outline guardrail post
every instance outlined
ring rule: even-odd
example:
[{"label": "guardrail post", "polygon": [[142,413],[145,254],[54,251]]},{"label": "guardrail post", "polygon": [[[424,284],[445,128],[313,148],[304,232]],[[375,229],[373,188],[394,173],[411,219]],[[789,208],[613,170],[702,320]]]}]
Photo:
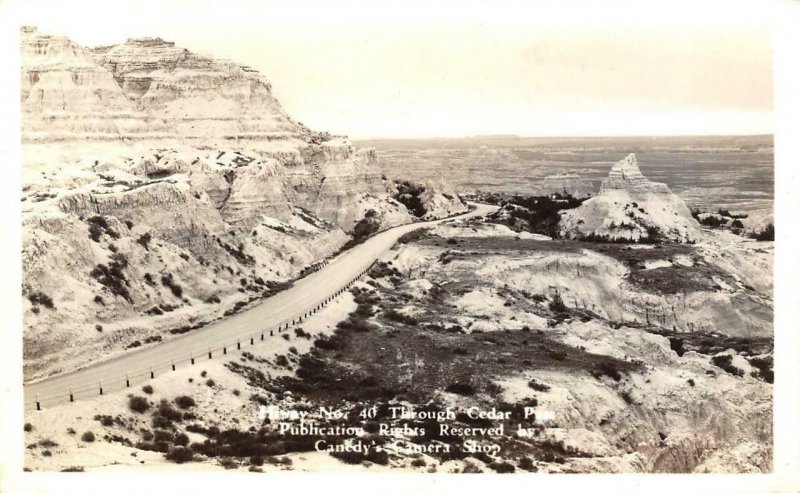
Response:
[{"label": "guardrail post", "polygon": [[152,366],[150,369],[150,378],[153,379],[154,379],[154,372]]},{"label": "guardrail post", "polygon": [[237,349],[241,349],[241,344],[239,340],[237,340]]},{"label": "guardrail post", "polygon": [[195,360],[192,353],[190,351],[190,359],[191,365],[194,365],[195,364]]},{"label": "guardrail post", "polygon": [[102,384],[103,383],[99,382],[99,395],[103,395],[103,391]]},{"label": "guardrail post", "polygon": [[130,382],[128,374],[126,372],[126,387],[130,387]]},{"label": "guardrail post", "polygon": [[38,393],[36,395],[36,410],[39,411],[41,410],[41,408],[39,400]]},{"label": "guardrail post", "polygon": [[254,339],[252,336],[250,339],[250,344],[253,345],[254,345]]},{"label": "guardrail post", "polygon": [[175,365],[174,360],[171,360],[171,363],[172,371],[175,371],[176,370],[176,366]]},{"label": "guardrail post", "polygon": [[273,336],[273,330],[270,330],[270,336]]},{"label": "guardrail post", "polygon": [[210,347],[208,350],[208,358],[211,359],[212,359],[212,353]]},{"label": "guardrail post", "polygon": [[74,402],[74,398],[73,393],[71,387],[70,389],[70,402]]},{"label": "guardrail post", "polygon": [[262,332],[260,336],[260,340],[263,341],[264,339],[264,333]]}]

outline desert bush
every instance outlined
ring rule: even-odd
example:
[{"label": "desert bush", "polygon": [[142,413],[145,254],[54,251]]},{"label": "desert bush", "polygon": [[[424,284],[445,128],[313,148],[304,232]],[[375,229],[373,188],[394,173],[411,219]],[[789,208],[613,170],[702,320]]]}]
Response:
[{"label": "desert bush", "polygon": [[209,379],[206,381],[206,385],[209,387],[215,387],[215,381],[213,379]]},{"label": "desert bush", "polygon": [[548,385],[538,382],[534,379],[533,379],[528,382],[528,387],[534,390],[542,392],[546,392],[550,390],[550,388]]},{"label": "desert bush", "polygon": [[471,383],[458,381],[452,383],[446,387],[445,391],[457,394],[467,396],[476,394],[476,389]]},{"label": "desert bush", "polygon": [[712,363],[725,371],[730,374],[736,376],[741,377],[744,375],[744,371],[737,367],[732,364],[732,356],[727,354],[725,355],[717,355],[712,357]]},{"label": "desert bush", "polygon": [[754,232],[749,235],[750,237],[759,241],[774,241],[775,231],[774,225],[770,222],[767,226],[758,232]]},{"label": "desert bush", "polygon": [[49,309],[55,309],[53,299],[49,296],[42,292],[39,291],[35,292],[29,293],[27,297],[33,305],[41,305]]},{"label": "desert bush", "polygon": [[182,446],[184,447],[188,445],[189,441],[189,436],[184,433],[178,433],[174,438],[173,443],[177,446]]},{"label": "desert bush", "polygon": [[196,403],[192,397],[183,395],[175,398],[175,402],[178,408],[183,409],[188,409],[195,406]]},{"label": "desert bush", "polygon": [[60,470],[62,471],[59,472],[84,472],[84,467],[82,466],[71,466]]},{"label": "desert bush", "polygon": [[620,369],[614,362],[606,360],[600,363],[597,370],[592,374],[597,378],[604,375],[609,377],[616,381],[621,381],[622,375]]},{"label": "desert bush", "polygon": [[25,423],[24,426],[24,431],[26,432],[30,432],[33,430],[33,426],[29,423]]},{"label": "desert bush", "polygon": [[136,242],[149,251],[149,244],[152,239],[151,233],[147,232],[146,232],[137,239]]},{"label": "desert bush", "polygon": [[146,385],[142,387],[142,391],[147,394],[151,396],[154,392],[154,390],[152,386],[150,385]]},{"label": "desert bush", "polygon": [[92,431],[87,431],[82,434],[81,439],[84,442],[90,443],[95,441],[95,436]]},{"label": "desert bush", "polygon": [[492,469],[498,473],[514,473],[516,469],[515,466],[510,463],[504,462],[492,462],[487,466]]},{"label": "desert bush", "polygon": [[183,418],[182,413],[173,407],[166,399],[162,399],[159,404],[153,415],[152,422],[154,427],[164,429],[168,429],[172,427],[174,422],[181,422]]},{"label": "desert bush", "polygon": [[150,406],[149,402],[145,397],[139,396],[131,396],[129,399],[129,408],[133,411],[139,413],[143,413],[149,410]]},{"label": "desert bush", "polygon": [[180,298],[183,292],[182,287],[175,282],[172,273],[169,273],[162,275],[161,280],[162,285],[168,287],[174,296]]},{"label": "desert bush", "polygon": [[404,314],[393,309],[385,310],[385,316],[390,320],[411,326],[415,326],[418,324],[418,320],[414,317],[409,315]]},{"label": "desert bush", "polygon": [[152,433],[154,434],[153,441],[158,442],[170,442],[174,439],[174,435],[168,431],[162,430],[156,430]]},{"label": "desert bush", "polygon": [[97,264],[95,268],[89,274],[100,283],[105,286],[115,295],[121,296],[129,302],[133,302],[128,289],[129,283],[124,273],[124,269],[127,267],[128,263],[127,257],[123,254],[119,253],[114,253],[111,257],[109,264]]},{"label": "desert bush", "polygon": [[172,462],[179,463],[183,463],[188,462],[192,460],[194,455],[192,450],[183,446],[177,446],[170,449],[165,456],[166,459]]},{"label": "desert bush", "polygon": [[553,297],[548,306],[551,311],[555,313],[564,313],[568,310],[562,299],[559,293],[556,293]]},{"label": "desert bush", "polygon": [[764,356],[766,357],[753,358],[749,360],[750,364],[756,368],[755,376],[760,378],[769,383],[774,383],[773,358],[769,356]]}]

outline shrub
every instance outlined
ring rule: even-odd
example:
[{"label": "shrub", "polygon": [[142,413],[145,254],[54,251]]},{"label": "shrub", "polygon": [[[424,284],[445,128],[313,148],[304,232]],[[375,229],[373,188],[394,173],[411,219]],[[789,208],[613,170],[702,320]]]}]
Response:
[{"label": "shrub", "polygon": [[145,397],[139,396],[131,396],[129,399],[129,408],[133,411],[139,413],[143,413],[149,410],[150,406],[149,402]]},{"label": "shrub", "polygon": [[111,261],[108,265],[102,264],[98,264],[89,274],[100,283],[105,286],[115,295],[121,296],[128,301],[132,303],[132,299],[128,290],[129,282],[124,274],[124,270],[128,264],[127,257],[120,253],[114,253],[111,257]]},{"label": "shrub", "polygon": [[174,282],[173,275],[170,273],[162,275],[161,281],[163,286],[169,287],[173,295],[178,298],[182,297],[182,287]]},{"label": "shrub", "polygon": [[250,458],[250,464],[254,466],[262,466],[264,463],[264,459],[260,456],[254,456]]},{"label": "shrub", "polygon": [[29,423],[25,423],[24,427],[24,431],[26,432],[30,432],[33,430],[33,426]]},{"label": "shrub", "polygon": [[596,378],[604,375],[609,377],[616,381],[621,381],[622,375],[617,365],[611,361],[606,360],[599,364],[598,370],[593,373]]},{"label": "shrub", "polygon": [[736,376],[741,377],[744,375],[744,371],[737,367],[732,364],[732,356],[727,354],[725,355],[717,355],[712,357],[712,363],[725,371],[730,374]]},{"label": "shrub", "polygon": [[445,390],[448,392],[467,396],[475,394],[476,390],[470,383],[464,382],[454,382],[447,386]]},{"label": "shrub", "polygon": [[150,385],[146,385],[142,387],[142,391],[147,394],[151,396],[154,392],[154,390],[152,386]]},{"label": "shrub", "polygon": [[215,383],[213,379],[209,379],[206,381],[206,385],[209,387],[215,387]]},{"label": "shrub", "polygon": [[238,467],[238,463],[232,459],[227,457],[223,457],[218,459],[218,463],[225,469],[234,469]]},{"label": "shrub", "polygon": [[139,244],[147,250],[149,251],[149,244],[152,239],[151,233],[147,232],[140,236],[136,241]]},{"label": "shrub", "polygon": [[758,369],[754,376],[757,376],[765,381],[769,383],[774,383],[773,358],[769,356],[758,358],[753,358],[749,361],[751,365]]},{"label": "shrub", "polygon": [[196,405],[194,400],[192,397],[183,395],[185,396],[180,396],[175,398],[175,402],[179,409],[188,409]]},{"label": "shrub", "polygon": [[549,304],[549,308],[552,312],[557,313],[564,313],[568,310],[562,299],[559,293],[556,293],[553,298]]},{"label": "shrub", "polygon": [[495,472],[503,474],[504,473],[514,473],[516,468],[511,463],[503,462],[492,462],[487,466],[495,471]]},{"label": "shrub", "polygon": [[103,299],[102,296],[98,295],[96,295],[93,300],[94,302],[98,304],[103,305],[105,304]]},{"label": "shrub", "polygon": [[54,303],[51,297],[42,292],[37,291],[31,293],[27,296],[30,302],[34,305],[41,305],[49,309],[54,309]]},{"label": "shrub", "polygon": [[172,462],[179,463],[184,463],[193,460],[193,451],[190,449],[183,446],[177,446],[170,449],[165,456],[166,459]]},{"label": "shrub", "polygon": [[95,436],[92,431],[87,431],[82,434],[81,439],[81,440],[85,442],[90,443],[95,441]]},{"label": "shrub", "polygon": [[534,378],[528,382],[529,389],[530,388],[534,390],[542,392],[546,392],[550,390],[549,386],[545,384],[537,382]]},{"label": "shrub", "polygon": [[167,431],[161,430],[154,430],[154,436],[153,440],[156,442],[171,442],[174,438],[173,434]]},{"label": "shrub", "polygon": [[152,418],[153,426],[157,428],[166,429],[171,428],[174,422],[178,422],[182,421],[182,413],[173,407],[165,398],[160,401],[158,408],[155,411]]},{"label": "shrub", "polygon": [[184,447],[188,445],[189,441],[189,436],[184,433],[178,433],[174,438],[173,443],[177,446],[182,446]]},{"label": "shrub", "polygon": [[775,229],[773,224],[769,223],[765,228],[758,232],[751,233],[750,237],[755,239],[758,241],[774,241]]},{"label": "shrub", "polygon": [[200,377],[206,377],[207,375],[207,371],[205,370],[203,370],[200,375],[202,376]]}]

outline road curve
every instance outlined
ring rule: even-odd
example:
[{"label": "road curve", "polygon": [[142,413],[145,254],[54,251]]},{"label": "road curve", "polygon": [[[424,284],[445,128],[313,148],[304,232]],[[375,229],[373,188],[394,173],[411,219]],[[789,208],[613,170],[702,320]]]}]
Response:
[{"label": "road curve", "polygon": [[399,226],[383,231],[357,246],[336,256],[321,269],[295,282],[292,287],[269,298],[249,309],[161,343],[141,348],[77,370],[24,384],[24,404],[26,409],[46,408],[76,400],[84,400],[113,392],[150,379],[180,366],[185,366],[209,357],[209,349],[215,358],[223,356],[223,348],[228,352],[237,351],[237,342],[243,348],[252,343],[259,343],[262,339],[268,343],[271,331],[276,337],[279,330],[318,307],[322,303],[343,292],[353,280],[360,276],[404,234],[417,229],[436,225],[444,221],[464,219],[484,215],[496,209],[494,206],[472,203],[476,208],[468,213],[448,218]]}]

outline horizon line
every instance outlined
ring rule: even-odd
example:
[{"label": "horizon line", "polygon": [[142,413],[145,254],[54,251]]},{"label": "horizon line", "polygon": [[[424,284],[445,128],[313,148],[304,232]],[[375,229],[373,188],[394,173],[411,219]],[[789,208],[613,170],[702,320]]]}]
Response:
[{"label": "horizon line", "polygon": [[613,135],[609,134],[599,135],[531,135],[509,134],[484,134],[453,136],[419,136],[397,137],[358,137],[346,136],[349,140],[356,141],[383,140],[455,140],[489,138],[509,138],[528,139],[532,138],[551,139],[563,139],[567,138],[580,139],[626,138],[642,139],[643,138],[693,138],[716,137],[772,137],[774,140],[775,132],[768,132],[764,133],[755,133],[715,134],[711,133],[707,134],[650,134],[628,135]]}]

